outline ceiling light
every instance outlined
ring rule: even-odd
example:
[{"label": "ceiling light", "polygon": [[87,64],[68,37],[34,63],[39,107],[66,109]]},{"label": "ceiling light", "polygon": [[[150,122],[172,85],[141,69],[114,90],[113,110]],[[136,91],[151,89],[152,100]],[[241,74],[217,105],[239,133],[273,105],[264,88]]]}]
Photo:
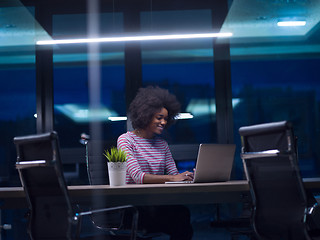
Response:
[{"label": "ceiling light", "polygon": [[[189,113],[182,113],[178,114],[175,118],[176,119],[192,119],[193,117],[193,115]],[[124,117],[118,116],[120,117],[108,117],[108,120],[113,121],[122,121],[127,120],[127,117],[123,116]]]},{"label": "ceiling light", "polygon": [[227,32],[225,33],[209,33],[187,34],[179,34],[161,35],[157,35],[135,36],[130,36],[116,37],[94,38],[74,39],[70,39],[48,40],[40,40],[36,42],[36,45],[47,45],[64,44],[87,43],[111,42],[116,42],[139,41],[144,41],[159,40],[182,39],[205,38],[220,38],[231,37],[233,33]]},{"label": "ceiling light", "polygon": [[298,26],[304,26],[306,25],[306,21],[279,21],[277,24],[277,26],[283,27]]},{"label": "ceiling light", "polygon": [[190,113],[182,113],[178,114],[175,118],[176,119],[192,119],[193,117],[194,116]]},{"label": "ceiling light", "polygon": [[58,111],[71,119],[75,122],[81,122],[100,121],[104,121],[108,120],[108,117],[117,116],[117,113],[113,110],[109,108],[102,106],[100,108],[96,109],[91,109],[87,107],[89,106],[84,106],[76,104],[67,104],[57,105],[56,103],[55,107]]},{"label": "ceiling light", "polygon": [[121,117],[108,117],[108,120],[113,121],[126,121],[127,119],[127,117],[123,116],[124,117],[119,116]]}]

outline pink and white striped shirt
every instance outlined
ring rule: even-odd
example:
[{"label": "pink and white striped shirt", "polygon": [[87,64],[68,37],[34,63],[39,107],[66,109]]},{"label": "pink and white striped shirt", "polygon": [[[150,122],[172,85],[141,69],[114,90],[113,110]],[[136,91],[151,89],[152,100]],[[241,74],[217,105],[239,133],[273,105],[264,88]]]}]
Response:
[{"label": "pink and white striped shirt", "polygon": [[126,180],[127,184],[136,183],[143,183],[143,178],[146,173],[159,175],[170,174],[174,175],[179,173],[167,143],[165,140],[158,136],[152,139],[148,139],[142,138],[138,136],[131,132],[127,132],[119,136],[117,143],[117,148],[126,151],[127,155],[127,169]]}]

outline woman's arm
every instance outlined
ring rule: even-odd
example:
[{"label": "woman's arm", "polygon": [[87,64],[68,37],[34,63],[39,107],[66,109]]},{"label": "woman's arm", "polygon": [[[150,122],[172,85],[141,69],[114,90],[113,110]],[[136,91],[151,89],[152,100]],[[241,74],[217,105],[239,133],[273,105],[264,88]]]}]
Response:
[{"label": "woman's arm", "polygon": [[122,134],[118,139],[117,144],[117,148],[121,149],[127,153],[127,178],[126,180],[128,184],[128,177],[130,178],[129,181],[133,181],[136,183],[143,183],[143,178],[145,173],[141,172],[140,166],[134,156],[134,144],[133,142],[129,140],[129,138],[128,134]]}]

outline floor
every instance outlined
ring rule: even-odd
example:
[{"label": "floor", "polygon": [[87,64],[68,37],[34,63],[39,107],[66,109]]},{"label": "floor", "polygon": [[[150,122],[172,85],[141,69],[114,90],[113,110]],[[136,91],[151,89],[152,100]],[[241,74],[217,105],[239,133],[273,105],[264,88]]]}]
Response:
[{"label": "floor", "polygon": [[[223,228],[211,228],[211,222],[216,220],[217,216],[217,207],[219,208],[220,218],[221,220],[228,219],[232,216],[237,216],[240,214],[239,210],[239,206],[235,205],[224,205],[218,204],[220,205],[199,205],[189,206],[192,218],[191,220],[194,231],[194,235],[193,240],[209,240],[215,239],[220,240],[231,240],[231,234],[227,229]],[[243,235],[239,236],[233,238],[233,240],[245,240],[250,239]]]},{"label": "floor", "polygon": [[[190,211],[191,215],[191,220],[194,232],[193,240],[213,240],[211,239],[220,240],[249,240],[250,238],[245,235],[233,235],[233,239],[230,232],[225,228],[211,228],[211,222],[217,219],[217,206],[219,207],[219,215],[221,220],[226,220],[233,216],[239,216],[241,211],[239,205],[228,204],[222,205],[223,204],[216,205],[212,204],[206,205],[189,205],[188,207]],[[169,236],[159,236],[161,237],[154,238],[154,240],[169,240]]]},{"label": "floor", "polygon": [[[205,239],[231,240],[231,236],[229,232],[225,229],[221,228],[212,228],[210,224],[212,220],[215,220],[217,213],[216,205],[192,205],[187,207],[189,207],[191,214],[191,218],[192,224],[194,231],[194,235],[193,240],[207,240]],[[24,210],[20,210],[18,211],[3,211],[3,220],[6,219],[5,221],[12,223],[12,229],[7,231],[2,231],[1,233],[0,240],[30,240],[26,232],[26,227],[27,223]],[[234,207],[226,206],[220,206],[222,214],[221,213],[221,218],[225,218],[227,214],[228,215],[233,214],[237,212]],[[168,236],[163,236],[161,237],[155,238],[155,240],[169,240]],[[245,240],[249,239],[248,237],[243,236],[233,239]],[[234,209],[231,212],[230,209]],[[229,212],[226,214],[224,213]]]}]

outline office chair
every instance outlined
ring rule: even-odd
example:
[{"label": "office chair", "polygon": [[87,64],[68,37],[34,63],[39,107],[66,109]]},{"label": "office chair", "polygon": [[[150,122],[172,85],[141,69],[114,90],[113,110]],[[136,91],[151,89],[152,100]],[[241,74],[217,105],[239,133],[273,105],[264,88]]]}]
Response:
[{"label": "office chair", "polygon": [[21,182],[25,192],[29,208],[28,221],[28,232],[32,240],[37,240],[56,239],[63,240],[80,239],[80,234],[82,218],[85,216],[101,212],[112,212],[127,209],[132,211],[133,216],[131,232],[131,240],[136,239],[136,233],[138,217],[138,213],[134,207],[130,205],[95,210],[83,212],[76,211],[70,200],[65,180],[63,174],[61,161],[60,157],[58,135],[55,131],[46,133],[26,136],[15,137],[14,142],[17,152],[17,158],[16,167],[19,173]]},{"label": "office chair", "polygon": [[[108,185],[109,181],[107,163],[107,159],[103,155],[104,149],[108,149],[110,147],[106,142],[98,140],[91,140],[89,135],[85,134],[81,134],[80,143],[85,146],[86,154],[85,158],[86,160],[87,173],[90,186],[91,185]],[[94,214],[90,217],[95,226],[101,229],[109,229],[118,230],[123,229],[125,210],[112,213],[104,213]],[[98,201],[95,201],[95,208],[105,207],[106,203],[102,200]]]},{"label": "office chair", "polygon": [[311,239],[307,232],[306,220],[307,208],[307,199],[300,173],[297,157],[296,139],[293,132],[293,128],[291,123],[287,121],[269,123],[242,127],[239,130],[241,138],[242,146],[241,156],[243,163],[246,176],[249,182],[253,205],[253,226],[258,239],[287,240],[298,240]]},{"label": "office chair", "polygon": [[[103,152],[116,144],[117,143],[112,143],[101,140],[90,139],[90,135],[83,133],[81,135],[80,143],[85,146],[87,172],[90,185],[109,185],[109,180],[107,163],[107,159],[103,156]],[[126,209],[122,209],[124,210],[112,213],[100,213],[91,215],[91,219],[95,226],[101,229],[114,229],[115,236],[120,236],[125,237],[127,234],[127,223],[125,220],[128,214]],[[138,229],[136,234],[138,239],[151,239],[157,237],[163,236],[165,234],[157,232],[153,233],[148,233],[143,229]],[[100,200],[95,203],[97,208],[102,208],[106,207],[106,203]],[[137,208],[139,212],[139,207],[137,207]]]}]

